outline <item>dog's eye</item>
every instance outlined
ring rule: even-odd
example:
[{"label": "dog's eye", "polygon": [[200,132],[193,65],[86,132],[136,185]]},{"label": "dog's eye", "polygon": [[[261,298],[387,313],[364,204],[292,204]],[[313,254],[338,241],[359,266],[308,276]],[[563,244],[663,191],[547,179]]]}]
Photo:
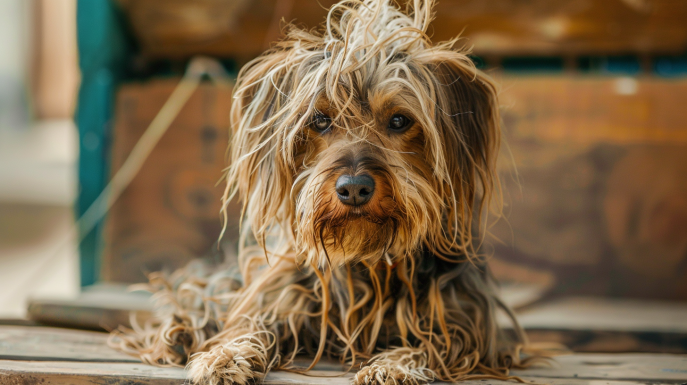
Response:
[{"label": "dog's eye", "polygon": [[325,131],[330,128],[331,124],[331,118],[325,115],[319,114],[314,117],[311,123],[311,128],[316,131],[321,133]]},{"label": "dog's eye", "polygon": [[406,131],[411,125],[411,120],[405,116],[400,114],[394,114],[391,118],[388,124],[388,129],[394,132],[399,133]]}]

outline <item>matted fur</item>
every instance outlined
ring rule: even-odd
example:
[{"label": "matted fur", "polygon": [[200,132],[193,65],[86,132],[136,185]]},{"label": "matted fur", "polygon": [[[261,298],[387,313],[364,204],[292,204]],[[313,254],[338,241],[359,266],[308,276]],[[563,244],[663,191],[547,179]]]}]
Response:
[{"label": "matted fur", "polygon": [[[224,204],[237,195],[244,207],[238,271],[221,269],[213,275],[193,264],[169,277],[153,275],[149,286],[159,301],[157,317],[131,330],[121,329],[112,339],[113,345],[154,365],[188,365],[193,380],[199,383],[242,384],[260,380],[270,368],[294,370],[295,356],[307,353],[314,365],[326,354],[360,370],[353,380],[358,384],[418,383],[484,378],[509,378],[508,369],[522,365],[520,349],[526,337],[514,320],[515,340],[508,340],[495,322],[497,309],[509,310],[499,301],[483,257],[476,253],[484,231],[482,217],[499,186],[494,172],[500,134],[496,87],[452,41],[433,45],[426,33],[432,17],[432,1],[415,0],[405,13],[388,0],[352,0],[334,4],[320,33],[291,27],[282,41],[243,68],[239,74],[231,114],[234,131]],[[372,175],[377,185],[373,199],[363,207],[346,206],[337,200],[333,186],[341,173]],[[401,134],[387,131],[387,121],[396,112],[410,117],[413,126]],[[324,133],[311,129],[314,115],[327,114],[333,124]]]}]

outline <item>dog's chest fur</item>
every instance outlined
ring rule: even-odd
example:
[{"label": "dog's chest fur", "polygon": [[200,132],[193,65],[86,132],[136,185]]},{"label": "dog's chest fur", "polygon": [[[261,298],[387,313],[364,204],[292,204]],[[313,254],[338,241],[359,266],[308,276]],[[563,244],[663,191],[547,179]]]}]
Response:
[{"label": "dog's chest fur", "polygon": [[[447,316],[463,318],[457,326],[475,318],[475,301],[484,303],[490,301],[484,297],[483,289],[488,279],[486,273],[469,261],[454,263],[424,252],[416,256],[415,262],[407,260],[391,267],[384,260],[374,267],[360,263],[332,269],[328,280],[329,296],[328,301],[322,297],[314,296],[317,300],[308,302],[306,309],[311,314],[322,313],[324,305],[328,308],[326,312],[329,326],[327,351],[330,356],[337,357],[347,350],[347,345],[353,345],[360,356],[365,357],[377,351],[403,345],[416,346],[429,338],[430,333],[440,335],[444,332],[440,320]],[[318,317],[303,318],[297,339],[299,344],[310,356],[317,351],[317,345],[312,342],[319,340],[322,320]],[[316,273],[303,271],[298,273],[295,284],[304,288],[312,288],[316,294],[321,281]],[[281,351],[292,351],[295,340],[293,336],[282,341]],[[283,318],[272,326],[278,329],[287,327],[289,314],[283,314]]]}]

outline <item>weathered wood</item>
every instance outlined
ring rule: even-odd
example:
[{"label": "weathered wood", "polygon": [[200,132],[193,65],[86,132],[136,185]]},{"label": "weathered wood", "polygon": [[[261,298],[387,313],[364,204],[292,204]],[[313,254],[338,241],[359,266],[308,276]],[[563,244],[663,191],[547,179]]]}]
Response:
[{"label": "weathered wood", "polygon": [[[550,144],[557,143],[570,146],[570,152],[585,149],[573,146],[588,146],[600,143],[627,144],[664,143],[687,144],[687,117],[684,113],[683,97],[687,96],[687,79],[665,79],[653,77],[618,77],[574,75],[544,76],[517,76],[496,74],[501,90],[500,96],[507,132],[517,143],[526,139]],[[544,164],[548,159],[523,158],[518,160],[524,165],[530,165],[537,161]]]},{"label": "weathered wood", "polygon": [[[550,1],[546,0],[528,1],[506,0],[446,0],[437,2],[436,19],[429,31],[435,41],[447,40],[462,34],[478,55],[558,55],[567,56],[585,54],[612,55],[634,53],[682,53],[687,44],[687,2],[671,0]],[[197,54],[205,54],[227,57],[249,58],[258,55],[279,37],[280,20],[292,21],[313,28],[324,22],[326,11],[336,0],[295,0],[291,1],[259,0],[197,0],[192,2],[181,0],[119,0],[146,55],[154,57],[187,57]]]},{"label": "weathered wood", "polygon": [[[502,280],[513,279],[550,286],[556,294],[587,294],[682,299],[687,298],[687,202],[687,120],[682,104],[687,95],[687,81],[649,78],[627,78],[531,76],[501,78],[505,129],[518,177],[512,167],[502,167],[507,217],[490,230],[501,241],[494,243],[493,269]],[[215,185],[221,176],[226,142],[226,111],[231,91],[207,88],[195,96],[161,142],[141,172],[114,207],[109,218],[107,258],[104,264],[107,279],[144,280],[144,271],[178,267],[193,257],[216,252],[213,243],[220,228],[218,209],[222,186]],[[120,93],[113,163],[116,169],[173,88],[174,79],[127,86]],[[212,142],[213,163],[206,165],[207,143]],[[235,205],[229,231],[235,231],[238,217]],[[201,129],[206,124],[215,127],[215,131]]]},{"label": "weathered wood", "polygon": [[650,78],[616,78],[585,76],[505,76],[500,79],[504,126],[509,151],[501,166],[506,218],[489,229],[499,241],[493,243],[492,269],[500,280],[512,280],[549,285],[551,294],[624,296],[668,300],[687,300],[687,136],[687,116],[684,112],[684,101],[687,97],[687,81]]},{"label": "weathered wood", "polygon": [[141,362],[139,360],[116,351],[107,346],[108,334],[103,333],[44,327],[14,326],[0,326],[0,359],[7,359],[42,361],[72,361],[95,362]]},{"label": "weathered wood", "polygon": [[[605,384],[620,384],[627,385],[653,383],[680,384],[684,380],[687,373],[687,362],[684,356],[656,355],[577,355],[557,358],[558,365],[546,368],[536,368],[513,372],[527,382],[536,383],[583,385],[597,384],[601,380]],[[54,361],[41,362],[0,360],[0,378],[3,384],[62,384],[67,383],[79,385],[86,384],[129,384],[133,383],[150,385],[183,384],[186,380],[186,372],[180,368],[161,368],[142,364],[128,363],[85,363]],[[351,373],[314,370],[308,376],[279,371],[270,372],[263,383],[267,385],[286,385],[297,384],[320,385],[345,385],[350,384]],[[484,381],[465,381],[460,384],[471,385],[484,384]],[[488,384],[511,384],[512,382],[490,380]],[[437,385],[446,384],[437,381]]]},{"label": "weathered wood", "polygon": [[[51,383],[63,383],[67,382],[79,384],[104,383],[125,383],[129,381],[146,384],[163,384],[180,383],[186,376],[181,368],[159,368],[142,364],[138,360],[121,354],[106,346],[107,334],[63,329],[36,327],[0,326],[0,379],[10,379],[14,381],[43,379]],[[687,355],[653,354],[575,354],[556,357],[552,365],[516,371],[515,374],[536,382],[562,383],[552,379],[567,379],[564,383],[587,384],[594,380],[671,383],[687,379]],[[345,371],[338,363],[322,362],[311,375],[316,376],[335,376],[330,378],[316,378],[278,371],[269,374],[266,383],[275,385],[300,383],[315,384],[347,384],[351,374],[343,375]]]},{"label": "weathered wood", "polygon": [[[34,298],[29,301],[28,314],[33,321],[46,326],[58,326],[101,331],[114,329],[121,325],[130,327],[130,318],[133,311],[139,323],[150,316],[153,310],[153,304],[150,293],[142,291],[129,291],[126,284],[101,283],[85,287],[77,298],[69,300],[61,300]],[[542,290],[536,285],[503,285],[502,290],[502,300],[514,309],[525,306],[541,298]],[[0,324],[11,325],[18,325],[19,319],[11,323],[0,320]],[[27,326],[38,326],[27,324],[29,320],[20,321]]]},{"label": "weathered wood", "polygon": [[513,374],[531,377],[556,378],[571,378],[603,380],[607,379],[628,381],[665,382],[678,382],[687,380],[687,355],[651,354],[576,354],[556,357],[554,366],[544,368],[534,368],[514,371]]},{"label": "weathered wood", "polygon": [[[221,199],[224,189],[220,182],[223,176],[223,169],[227,166],[226,153],[229,134],[229,116],[228,109],[231,104],[231,86],[227,84],[202,84],[182,109],[134,179],[108,213],[102,274],[104,280],[112,282],[146,282],[146,273],[179,268],[194,258],[217,256],[217,240],[222,228],[220,217]],[[179,79],[157,80],[123,85],[118,93],[112,151],[112,172],[116,171],[122,164],[147,127],[170,95]],[[228,238],[236,238],[239,209],[235,203],[229,206]]]},{"label": "weathered wood", "polygon": [[542,328],[543,329],[528,329],[527,334],[531,343],[558,343],[575,352],[592,353],[624,353],[629,352],[687,354],[687,334],[681,333],[641,332],[624,332],[604,330],[579,330]]},{"label": "weathered wood", "polygon": [[45,325],[69,327],[94,330],[110,330],[115,329],[120,325],[130,326],[130,317],[132,312],[136,313],[137,319],[141,320],[150,316],[153,305],[150,299],[150,293],[139,291],[133,292],[127,291],[127,285],[106,283],[102,283],[83,288],[82,292],[77,298],[70,300],[56,300],[35,298],[29,301],[28,314],[31,319]]},{"label": "weathered wood", "polygon": [[667,302],[585,297],[573,297],[542,303],[519,312],[518,318],[522,326],[528,329],[608,330],[606,331],[687,333],[687,303],[681,302]]},{"label": "weathered wood", "polygon": [[30,326],[32,327],[41,326],[41,325],[32,320],[20,318],[0,318],[0,326]]},{"label": "weathered wood", "polygon": [[180,385],[185,383],[185,371],[180,368],[160,368],[142,364],[110,362],[104,363],[79,363],[59,361],[45,361],[41,362],[29,361],[12,361],[0,360],[0,383],[9,385],[60,384],[83,385],[119,385],[130,384],[153,385]]},{"label": "weathered wood", "polygon": [[518,311],[518,318],[532,342],[558,342],[577,352],[640,352],[663,353],[687,353],[687,304],[680,302],[667,302],[586,297],[574,297],[547,301],[523,308]]},{"label": "weathered wood", "polygon": [[[182,368],[160,368],[143,364],[132,358],[116,352],[106,346],[106,334],[90,332],[38,327],[0,326],[0,384],[62,383],[81,384],[180,384],[184,382],[186,374]],[[559,384],[592,384],[599,380],[628,384],[641,383],[678,383],[687,377],[687,355],[651,354],[576,354],[557,357],[552,365],[513,372],[529,382]],[[308,376],[279,371],[271,372],[264,383],[270,385],[301,384],[349,384],[351,373],[339,370],[341,364],[323,362]],[[464,384],[473,385],[483,383],[475,380]]]},{"label": "weathered wood", "polygon": [[[546,301],[533,304],[542,294],[535,287],[503,285],[502,290],[504,301],[514,308],[520,309],[517,313],[532,342],[558,342],[577,352],[640,352],[663,353],[687,353],[687,305],[679,302],[663,302],[585,297],[577,297]],[[81,327],[96,330],[111,330],[121,324],[128,325],[131,311],[135,311],[140,323],[152,312],[152,303],[147,300],[149,296],[141,292],[125,292],[123,288],[111,285],[100,285],[88,289],[81,297],[71,301],[34,300],[30,303],[29,312],[32,318],[46,325]],[[507,327],[511,324],[504,318],[503,325]]]}]

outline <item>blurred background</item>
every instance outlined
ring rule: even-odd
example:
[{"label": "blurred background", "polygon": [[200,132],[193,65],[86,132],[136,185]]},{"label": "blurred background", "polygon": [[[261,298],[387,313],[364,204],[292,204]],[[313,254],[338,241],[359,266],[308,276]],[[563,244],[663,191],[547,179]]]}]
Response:
[{"label": "blurred background", "polygon": [[[520,295],[511,300],[522,310],[523,324],[532,330],[582,349],[687,351],[687,330],[680,320],[687,319],[687,2],[679,0],[440,0],[430,33],[437,42],[462,34],[476,64],[500,82],[504,131],[507,143],[500,167],[503,179],[506,218],[493,224],[487,246],[495,275]],[[283,20],[313,27],[321,23],[332,0],[0,0],[0,317],[69,324],[68,313],[81,303],[79,317],[95,314],[90,327],[103,326],[102,303],[102,293],[119,284],[144,281],[146,272],[179,267],[194,258],[218,255],[220,180],[226,161],[231,83],[204,82],[189,100],[130,185],[101,223],[78,237],[69,229],[100,193],[111,176],[118,169],[178,83],[192,57],[203,54],[221,61],[231,81],[239,68],[279,38]],[[632,338],[614,335],[613,327],[634,320]],[[238,215],[234,206],[227,239],[235,238]],[[551,335],[574,326],[581,325],[575,333]]]}]

